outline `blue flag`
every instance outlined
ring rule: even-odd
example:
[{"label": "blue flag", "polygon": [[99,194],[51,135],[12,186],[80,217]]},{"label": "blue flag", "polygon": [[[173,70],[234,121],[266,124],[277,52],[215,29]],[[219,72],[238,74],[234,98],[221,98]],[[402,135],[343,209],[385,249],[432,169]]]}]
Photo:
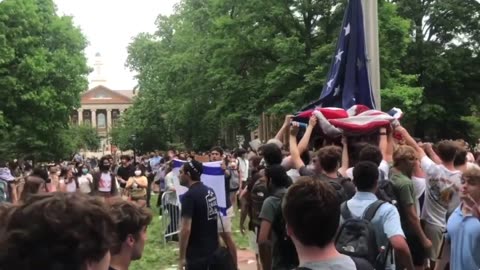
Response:
[{"label": "blue flag", "polygon": [[324,107],[335,107],[347,109],[357,104],[361,104],[375,110],[375,104],[369,79],[366,61],[365,31],[364,27],[361,0],[350,0],[346,9],[343,21],[342,28],[338,41],[337,46],[326,81],[321,94],[320,99],[312,103],[301,111],[319,106]]}]

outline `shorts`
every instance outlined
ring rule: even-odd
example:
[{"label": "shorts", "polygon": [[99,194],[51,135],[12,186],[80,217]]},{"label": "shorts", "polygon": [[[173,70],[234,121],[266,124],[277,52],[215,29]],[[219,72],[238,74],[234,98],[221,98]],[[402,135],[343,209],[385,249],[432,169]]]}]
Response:
[{"label": "shorts", "polygon": [[255,228],[255,231],[252,231],[248,230],[247,234],[249,242],[249,249],[252,250],[257,256],[259,253],[257,240],[258,232],[258,228]]},{"label": "shorts", "polygon": [[229,207],[231,208],[227,209],[227,214],[226,216],[222,216],[219,212],[219,216],[220,215],[217,222],[218,232],[221,233],[223,232],[230,233],[232,232],[232,219],[234,215],[234,211],[233,207]]},{"label": "shorts", "polygon": [[427,252],[428,258],[432,261],[437,261],[440,255],[442,243],[443,241],[445,230],[443,227],[431,224],[427,222],[422,221],[422,227],[424,232],[427,237],[432,243],[432,247],[428,253]]},{"label": "shorts", "polygon": [[405,232],[406,240],[410,250],[411,255],[412,255],[413,264],[416,266],[424,266],[425,264],[425,260],[428,256],[427,251],[423,246],[421,242],[419,237],[414,234],[409,233]]}]

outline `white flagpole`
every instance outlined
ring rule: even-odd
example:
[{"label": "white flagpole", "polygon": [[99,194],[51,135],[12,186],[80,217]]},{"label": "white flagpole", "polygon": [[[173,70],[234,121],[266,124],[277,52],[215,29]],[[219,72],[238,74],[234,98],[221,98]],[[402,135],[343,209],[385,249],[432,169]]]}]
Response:
[{"label": "white flagpole", "polygon": [[361,0],[364,18],[365,35],[367,55],[367,65],[369,73],[370,82],[377,110],[381,110],[380,82],[380,73],[379,50],[378,23],[378,0]]}]

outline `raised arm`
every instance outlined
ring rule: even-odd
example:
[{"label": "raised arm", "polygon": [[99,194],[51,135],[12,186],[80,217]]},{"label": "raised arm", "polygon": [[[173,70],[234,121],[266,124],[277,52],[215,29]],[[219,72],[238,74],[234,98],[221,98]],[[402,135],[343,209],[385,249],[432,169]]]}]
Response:
[{"label": "raised arm", "polygon": [[290,125],[291,120],[293,117],[293,115],[286,115],[285,118],[284,122],[282,126],[275,136],[275,140],[276,139],[283,143],[284,134],[285,134],[287,130],[289,125]]},{"label": "raised arm", "polygon": [[421,159],[426,156],[426,154],[424,150],[419,146],[406,129],[402,126],[399,126],[395,129],[400,132],[406,143],[408,145],[414,148],[419,156],[420,160]]},{"label": "raised arm", "polygon": [[343,146],[342,151],[342,155],[341,166],[338,171],[343,177],[348,177],[346,172],[349,167],[349,164],[348,141],[346,136],[342,136],[342,144]]},{"label": "raised arm", "polygon": [[297,145],[297,141],[296,137],[298,133],[298,126],[291,126],[290,131],[290,137],[289,142],[290,152],[291,164],[292,162],[294,168],[298,170],[299,169],[305,165],[301,159],[299,150]]},{"label": "raised arm", "polygon": [[303,136],[298,145],[298,149],[300,154],[301,154],[306,150],[308,149],[308,145],[314,128],[317,123],[317,119],[316,117],[312,115],[309,120],[309,123]]}]

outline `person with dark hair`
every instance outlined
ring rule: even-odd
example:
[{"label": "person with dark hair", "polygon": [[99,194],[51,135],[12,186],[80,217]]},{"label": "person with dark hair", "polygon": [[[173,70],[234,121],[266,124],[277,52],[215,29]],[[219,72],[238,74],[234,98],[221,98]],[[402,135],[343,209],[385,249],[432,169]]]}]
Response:
[{"label": "person with dark hair", "polygon": [[185,163],[180,170],[180,185],[188,187],[188,191],[183,195],[181,202],[181,226],[179,247],[180,249],[179,268],[186,267],[187,270],[196,270],[219,269],[218,266],[209,264],[213,253],[219,248],[217,223],[218,213],[217,197],[212,189],[204,185],[200,180],[201,175],[203,172],[203,166],[199,161],[192,160]]},{"label": "person with dark hair", "polygon": [[281,244],[284,237],[283,232],[277,229],[282,228],[284,221],[281,216],[281,206],[282,200],[291,182],[284,168],[279,164],[269,165],[265,170],[266,183],[269,195],[264,202],[259,217],[261,221],[258,238],[259,253],[263,269],[290,269],[296,267],[298,263],[295,260],[295,253],[291,256],[284,256],[286,251],[287,253],[296,251],[294,250],[288,250],[283,246]]},{"label": "person with dark hair", "polygon": [[236,265],[237,263],[237,251],[235,243],[233,239],[232,230],[232,220],[235,214],[234,209],[232,205],[232,200],[229,199],[229,195],[231,191],[232,172],[228,166],[224,158],[223,160],[224,151],[221,147],[217,146],[211,148],[210,155],[210,161],[223,161],[221,165],[225,175],[225,193],[227,196],[226,201],[226,205],[227,211],[225,216],[220,216],[217,224],[218,232],[229,249],[231,255]]},{"label": "person with dark hair", "polygon": [[260,148],[263,158],[267,166],[273,165],[280,164],[282,163],[283,157],[281,149],[279,148],[277,144],[273,143],[267,143],[269,144],[262,145]]},{"label": "person with dark hair", "polygon": [[146,206],[146,199],[147,195],[148,181],[146,177],[142,171],[140,165],[137,165],[134,173],[135,175],[129,178],[127,183],[126,184],[125,188],[128,192],[130,199],[136,203],[140,206]]},{"label": "person with dark hair", "polygon": [[62,169],[60,174],[59,181],[60,190],[63,192],[67,192],[71,193],[75,192],[79,189],[79,185],[78,180],[76,173],[74,173],[74,169],[75,169],[74,165],[68,165],[68,167]]},{"label": "person with dark hair", "polygon": [[121,166],[118,167],[116,175],[116,178],[118,182],[121,189],[125,189],[127,182],[129,178],[134,176],[135,174],[135,166],[132,164],[130,156],[126,155],[122,155],[120,159],[121,161]]},{"label": "person with dark hair", "polygon": [[311,177],[300,177],[289,189],[284,198],[283,211],[286,223],[288,235],[292,240],[298,253],[299,265],[308,269],[317,270],[326,269],[349,270],[353,270],[357,269],[355,263],[350,257],[341,254],[335,249],[334,239],[339,225],[340,215],[340,206],[336,192],[332,186],[325,182],[315,180]]},{"label": "person with dark hair", "polygon": [[20,196],[20,201],[22,202],[26,201],[29,197],[35,194],[43,193],[47,192],[46,182],[41,178],[37,176],[33,176],[31,175],[26,178],[25,184],[22,192]]},{"label": "person with dark hair", "polygon": [[106,205],[97,199],[78,193],[65,193],[58,192],[32,196],[28,198],[21,204],[12,206],[0,213],[0,270],[16,269],[20,270],[33,269],[80,270],[107,270],[110,262],[110,249],[112,242],[112,235],[114,224]]},{"label": "person with dark hair", "polygon": [[[370,221],[373,226],[377,240],[377,247],[385,247],[385,252],[388,252],[386,262],[385,269],[391,270],[395,269],[392,256],[391,249],[386,247],[392,247],[400,264],[409,270],[413,270],[414,268],[409,248],[402,229],[399,213],[395,206],[388,203],[383,203],[377,209]],[[346,202],[346,206],[352,217],[360,217],[364,216],[367,210],[372,207],[378,200],[375,194],[378,186],[379,176],[378,164],[370,161],[360,161],[354,168],[353,173],[354,179],[353,181],[357,189],[357,191],[353,198]]]},{"label": "person with dark hair", "polygon": [[110,249],[111,255],[110,267],[109,270],[128,270],[131,262],[132,261],[141,259],[147,237],[147,228],[152,220],[152,214],[145,208],[140,207],[133,203],[123,200],[119,198],[109,203],[110,208],[110,212],[114,221],[115,227],[115,235],[112,248]]},{"label": "person with dark hair", "polygon": [[402,135],[408,145],[414,148],[420,159],[420,163],[422,168],[426,174],[426,189],[425,200],[421,217],[423,224],[423,229],[427,237],[432,241],[433,247],[429,250],[428,255],[433,267],[440,254],[440,250],[443,240],[448,216],[459,205],[460,201],[458,191],[461,186],[461,178],[462,172],[456,169],[454,162],[456,156],[460,149],[459,148],[458,142],[443,140],[438,143],[435,152],[429,143],[423,144],[423,148],[416,143],[404,127],[396,128]]},{"label": "person with dark hair", "polygon": [[108,199],[114,196],[118,195],[117,183],[114,175],[110,172],[110,168],[111,164],[109,159],[106,157],[101,157],[99,165],[99,171],[93,175],[93,188],[92,192],[96,195]]}]

